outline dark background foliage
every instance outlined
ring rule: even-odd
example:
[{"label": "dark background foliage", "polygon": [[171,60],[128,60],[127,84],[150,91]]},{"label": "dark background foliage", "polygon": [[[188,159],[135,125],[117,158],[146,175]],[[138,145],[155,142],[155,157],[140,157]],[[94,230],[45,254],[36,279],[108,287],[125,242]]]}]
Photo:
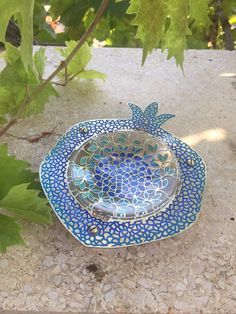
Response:
[{"label": "dark background foliage", "polygon": [[[34,12],[34,43],[44,45],[64,45],[65,41],[70,40],[79,40],[94,17],[101,1],[95,0],[36,0]],[[192,34],[188,39],[188,48],[199,49],[225,49],[232,50],[235,48],[236,36],[236,0],[215,0],[209,1],[208,14],[211,22],[208,26],[201,23],[196,23],[194,19],[189,19],[189,24]],[[92,35],[89,39],[89,43],[93,43],[95,38],[97,41],[97,45],[117,47],[141,47],[140,41],[135,38],[136,30],[136,26],[131,24],[133,17],[132,15],[127,15],[126,11],[129,6],[129,0],[125,0],[118,2],[112,0],[101,21]],[[15,24],[11,22],[8,28],[8,41],[16,45],[20,44],[20,34]],[[65,30],[61,33],[55,33],[53,27],[56,28],[62,23]],[[46,22],[47,17],[50,17],[51,23]]]}]

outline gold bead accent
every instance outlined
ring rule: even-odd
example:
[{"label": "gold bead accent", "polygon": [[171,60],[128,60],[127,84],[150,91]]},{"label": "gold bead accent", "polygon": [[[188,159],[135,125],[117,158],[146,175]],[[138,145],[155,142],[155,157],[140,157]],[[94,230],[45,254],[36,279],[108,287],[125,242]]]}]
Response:
[{"label": "gold bead accent", "polygon": [[186,162],[189,166],[194,167],[195,165],[195,161],[192,159],[188,159]]},{"label": "gold bead accent", "polygon": [[82,126],[82,127],[79,128],[80,133],[85,134],[89,131],[88,130],[87,128]]},{"label": "gold bead accent", "polygon": [[96,236],[98,234],[99,230],[97,226],[93,225],[90,227],[90,231],[91,235]]}]

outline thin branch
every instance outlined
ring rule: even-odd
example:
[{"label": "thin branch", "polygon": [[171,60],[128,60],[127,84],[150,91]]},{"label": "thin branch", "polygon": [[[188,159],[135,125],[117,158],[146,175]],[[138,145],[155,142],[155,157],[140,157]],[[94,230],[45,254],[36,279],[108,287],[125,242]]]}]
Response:
[{"label": "thin branch", "polygon": [[[58,82],[54,81],[51,81],[51,83],[59,86],[65,86],[72,80],[80,73],[84,70],[82,70],[78,71],[76,74],[72,75],[74,76],[68,77],[67,71],[65,74],[64,80],[65,79],[63,83]],[[68,67],[64,68],[67,69],[67,68]]]},{"label": "thin branch", "polygon": [[228,18],[224,16],[223,11],[223,9],[219,14],[220,19],[223,30],[225,34],[225,49],[228,50],[233,51],[234,49],[234,42],[230,24]]},{"label": "thin branch", "polygon": [[17,120],[16,118],[12,118],[5,127],[3,127],[0,131],[0,137],[6,133],[17,121]]},{"label": "thin branch", "polygon": [[234,42],[232,33],[231,26],[228,19],[225,15],[223,10],[222,5],[223,0],[217,0],[213,1],[215,9],[215,14],[213,18],[213,21],[215,25],[215,41],[214,48],[216,48],[216,40],[218,32],[219,25],[219,21],[221,25],[225,35],[225,49],[228,50],[234,50]]},{"label": "thin branch", "polygon": [[55,132],[54,132],[57,126],[56,126],[50,131],[44,131],[40,133],[42,134],[31,136],[23,137],[15,135],[10,133],[6,133],[6,135],[7,135],[14,138],[27,141],[27,142],[32,143],[38,142],[42,139],[46,137],[48,137],[53,134],[55,134]]},{"label": "thin branch", "polygon": [[62,83],[54,81],[51,81],[51,83],[59,86],[64,86],[65,87],[70,79],[68,77],[67,66],[65,66],[65,67],[64,82]]},{"label": "thin branch", "polygon": [[51,81],[51,83],[58,86],[62,86],[65,87],[66,86],[64,82],[62,83],[54,81]]},{"label": "thin branch", "polygon": [[48,83],[52,81],[55,76],[62,70],[66,68],[69,63],[74,57],[82,46],[93,31],[100,20],[109,3],[109,0],[103,0],[100,7],[99,8],[94,19],[88,28],[86,32],[85,32],[76,46],[65,60],[61,61],[59,65],[52,74],[35,89],[29,97],[28,95],[26,101],[23,101],[23,102],[15,116],[12,118],[4,128],[0,130],[0,137],[4,135],[17,121],[18,119],[35,96],[39,94],[47,85]]},{"label": "thin branch", "polygon": [[82,72],[84,70],[81,70],[79,71],[71,77],[69,79],[68,77],[68,82],[75,78],[78,74]]},{"label": "thin branch", "polygon": [[68,81],[68,77],[67,64],[65,67],[65,77],[64,75],[65,81],[64,80],[65,87],[67,85]]}]

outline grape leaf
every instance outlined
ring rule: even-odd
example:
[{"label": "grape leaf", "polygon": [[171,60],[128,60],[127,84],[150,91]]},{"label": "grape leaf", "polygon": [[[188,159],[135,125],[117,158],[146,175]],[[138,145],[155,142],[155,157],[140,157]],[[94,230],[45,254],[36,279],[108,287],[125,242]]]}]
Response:
[{"label": "grape leaf", "polygon": [[168,0],[167,2],[170,21],[170,25],[164,35],[162,43],[162,51],[168,48],[168,59],[174,57],[177,65],[180,65],[183,70],[184,51],[187,47],[186,40],[187,42],[186,36],[192,34],[188,26],[188,0],[184,0],[180,1],[176,0]]},{"label": "grape leaf", "polygon": [[[91,50],[91,49],[86,41],[81,48],[79,50],[75,57],[72,59],[67,68],[68,73],[69,77],[70,75],[74,75],[78,72],[84,69],[88,64],[92,57]],[[66,44],[67,48],[65,49],[60,49],[61,53],[61,55],[65,57],[66,58],[72,51],[76,46],[77,44],[78,43],[74,40],[70,40],[72,41],[66,41]]]},{"label": "grape leaf", "polygon": [[131,0],[130,5],[127,11],[127,14],[137,14],[132,22],[133,25],[137,25],[138,27],[137,31],[136,38],[140,39],[143,45],[143,51],[142,64],[144,64],[147,55],[157,48],[164,34],[165,27],[165,23],[168,13],[165,0]]},{"label": "grape leaf", "polygon": [[11,95],[12,96],[10,91],[4,87],[2,86],[0,86],[0,116],[2,116],[8,113],[9,111],[9,100],[11,99]]},{"label": "grape leaf", "polygon": [[[20,59],[19,58],[16,62],[12,62],[6,65],[6,66],[0,73],[0,85],[5,91],[5,95],[4,99],[0,99],[0,107],[5,108],[5,112],[12,116],[16,113],[24,98],[25,97],[26,89],[30,81],[32,85],[33,84],[37,84],[38,82],[37,78],[33,74],[29,74],[33,71],[31,70],[27,73]],[[30,80],[29,77],[29,76],[32,76]]]},{"label": "grape leaf", "polygon": [[[87,65],[91,59],[92,57],[91,53],[91,49],[86,41],[79,50],[75,57],[72,59],[67,68],[67,70],[68,76],[72,76],[83,70]],[[70,54],[75,47],[76,47],[77,43],[76,41],[66,41],[65,43],[66,45],[66,49],[60,48],[55,49],[65,58]]]},{"label": "grape leaf", "polygon": [[20,58],[20,50],[11,44],[7,42],[6,41],[5,46],[6,51],[1,55],[0,56],[1,57],[3,57],[7,63],[12,63],[16,61],[16,60]]},{"label": "grape leaf", "polygon": [[22,40],[20,52],[21,52],[21,58],[23,63],[26,70],[33,64],[32,57],[33,30],[33,18],[34,0],[10,0],[12,1],[6,0],[0,0],[0,18],[1,22],[0,35],[0,41],[5,42],[5,35],[9,20],[10,20],[13,15],[17,21],[19,28],[21,32],[21,38]]},{"label": "grape leaf", "polygon": [[141,40],[143,47],[143,53],[142,64],[144,63],[147,56],[149,54],[155,49],[159,47],[163,50],[168,49],[168,59],[174,57],[177,64],[183,69],[184,50],[187,49],[187,40],[189,35],[191,35],[191,31],[188,25],[189,16],[195,20],[197,24],[203,25],[207,28],[210,22],[208,15],[208,0],[202,0],[198,1],[192,0],[184,0],[180,1],[176,0],[130,0],[130,5],[127,10],[127,14],[135,14],[132,24],[137,26],[136,38]]},{"label": "grape leaf", "polygon": [[[51,223],[50,208],[47,204],[47,200],[39,196],[42,190],[38,189],[34,189],[37,185],[35,180],[37,175],[29,170],[29,163],[24,161],[15,159],[15,157],[7,155],[7,145],[3,144],[0,147],[0,251],[5,251],[7,246],[17,244],[24,244],[20,234],[21,227],[15,219],[22,218],[35,223],[44,224]],[[14,218],[6,216],[8,214],[15,217]]]},{"label": "grape leaf", "polygon": [[[4,57],[8,62],[5,68],[0,73],[0,116],[2,119],[6,118],[6,114],[13,116],[17,111],[19,107],[22,103],[26,95],[27,91],[29,97],[35,89],[39,86],[42,81],[42,76],[44,71],[45,61],[45,48],[40,48],[34,55],[34,69],[30,67],[27,72],[20,58],[18,49],[7,43],[6,48],[6,52],[4,53]],[[39,113],[43,111],[44,107],[50,96],[56,96],[58,95],[51,83],[48,83],[46,87],[41,92],[41,93],[34,97],[20,117],[24,117]],[[18,51],[18,58],[14,58],[17,56]]]},{"label": "grape leaf", "polygon": [[[45,105],[51,96],[58,96],[58,94],[56,90],[52,85],[51,83],[48,83],[40,93],[35,96],[34,97],[30,103],[26,108],[24,112],[19,116],[22,117],[22,118],[31,116],[37,114],[41,113],[44,109]],[[31,86],[31,89],[29,90],[33,91],[37,86],[38,85],[34,86]]]},{"label": "grape leaf", "polygon": [[40,191],[27,189],[29,184],[30,183],[25,183],[19,185],[13,186],[5,197],[5,198],[0,201],[0,206],[6,210],[11,212],[16,217],[25,219],[32,222],[40,224],[47,224],[52,222],[50,214],[51,209],[47,204],[47,200],[38,196]]},{"label": "grape leaf", "polygon": [[207,27],[208,27],[211,21],[210,20],[208,16],[208,0],[197,0],[199,1],[193,0],[188,0],[189,4],[189,11],[190,17],[191,17],[196,20],[196,23],[198,23],[202,24]]},{"label": "grape leaf", "polygon": [[22,160],[18,160],[13,157],[14,156],[9,156],[7,152],[7,145],[5,144],[1,144],[0,147],[0,200],[2,200],[7,194],[13,186],[18,185],[23,183],[32,182],[36,179],[36,174],[32,173],[29,169],[30,165],[28,162]]},{"label": "grape leaf", "polygon": [[[83,79],[84,78],[100,78],[104,80],[105,79],[105,75],[104,74],[97,71],[90,70],[86,70],[86,73],[80,74],[83,72],[85,72],[85,68],[88,64],[92,58],[91,49],[86,41],[79,50],[75,56],[70,62],[67,67],[67,71],[68,77],[72,77],[81,74],[80,78],[84,75]],[[66,48],[56,48],[56,52],[57,51],[65,58],[67,58],[75,47],[76,47],[77,43],[76,41],[66,41]],[[64,75],[62,71],[61,73],[59,74]],[[89,76],[90,74],[90,77],[85,77],[86,75]],[[89,71],[94,71],[92,72],[87,72]]]},{"label": "grape leaf", "polygon": [[5,216],[5,215],[0,214],[0,252],[5,252],[7,247],[13,245],[19,245],[24,244],[24,242],[22,238],[20,233],[21,229],[21,226],[16,222],[14,218]]},{"label": "grape leaf", "polygon": [[16,62],[12,62],[6,65],[6,66],[0,73],[0,86],[5,87],[5,89],[9,90],[10,93],[12,93],[13,98],[23,89],[26,84],[27,80],[27,74],[21,61],[19,58]]},{"label": "grape leaf", "polygon": [[93,70],[84,70],[80,72],[77,76],[78,78],[91,79],[102,79],[104,82],[106,78],[106,75],[100,72]]}]

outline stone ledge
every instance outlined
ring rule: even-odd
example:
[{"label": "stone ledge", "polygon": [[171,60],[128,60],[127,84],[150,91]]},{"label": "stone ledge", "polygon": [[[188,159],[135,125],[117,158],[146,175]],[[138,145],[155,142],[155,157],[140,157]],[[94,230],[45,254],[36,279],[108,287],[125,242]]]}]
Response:
[{"label": "stone ledge", "polygon": [[[140,49],[94,49],[94,57],[89,67],[105,72],[108,76],[107,82],[72,82],[65,88],[59,88],[60,98],[50,100],[43,114],[26,120],[13,127],[11,133],[23,136],[36,134],[56,128],[56,134],[32,144],[7,136],[0,140],[9,142],[9,150],[20,158],[29,160],[36,171],[45,154],[55,145],[58,138],[72,125],[80,121],[97,118],[122,118],[130,115],[126,102],[131,101],[144,106],[153,101],[159,101],[161,113],[167,112],[175,114],[176,118],[166,124],[165,128],[192,145],[205,159],[208,170],[208,182],[200,218],[194,226],[179,236],[162,241],[135,247],[111,250],[93,249],[84,247],[69,234],[54,216],[54,226],[50,227],[25,224],[26,247],[13,247],[0,256],[0,310],[16,311],[69,312],[88,312],[177,313],[234,313],[236,305],[236,265],[235,261],[236,247],[236,216],[235,212],[236,200],[235,172],[236,164],[236,129],[235,125],[236,81],[236,63],[235,52],[219,51],[188,51],[185,55],[185,75],[175,66],[174,61],[166,61],[164,56],[158,51],[148,58],[143,69],[140,65],[142,53]],[[47,72],[49,73],[58,62],[58,57],[51,47],[47,49],[48,61]],[[98,270],[87,265],[97,265]]]}]

